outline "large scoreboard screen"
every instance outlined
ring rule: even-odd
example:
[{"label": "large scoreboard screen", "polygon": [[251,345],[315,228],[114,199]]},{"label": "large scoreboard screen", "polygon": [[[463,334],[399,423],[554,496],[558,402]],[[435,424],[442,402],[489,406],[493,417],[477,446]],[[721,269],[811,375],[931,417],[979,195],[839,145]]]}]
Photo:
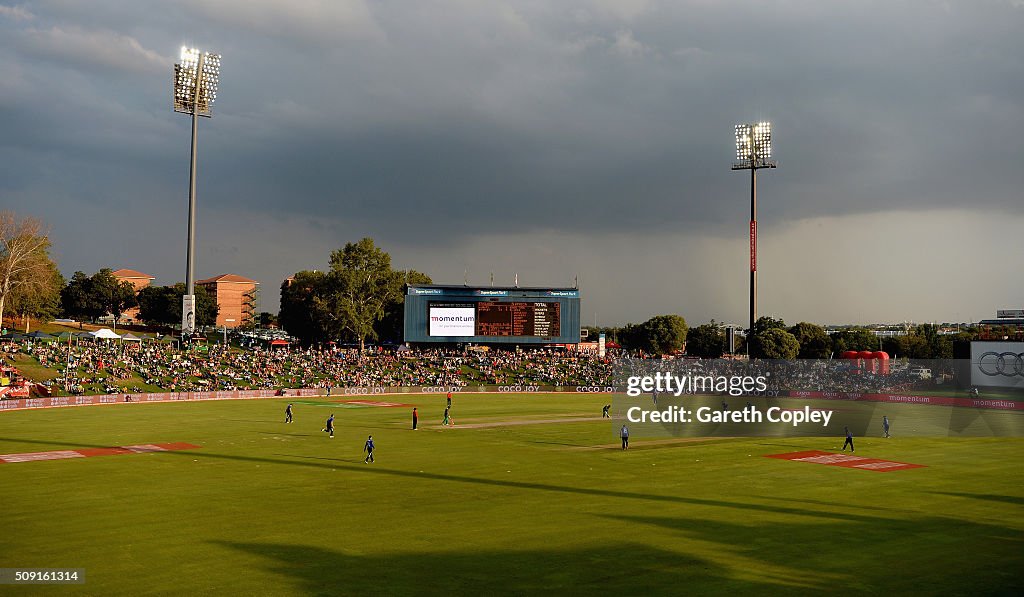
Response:
[{"label": "large scoreboard screen", "polygon": [[432,302],[428,304],[430,325],[428,334],[433,337],[477,336],[486,337],[539,337],[548,338],[560,335],[560,302],[510,302],[442,303]]},{"label": "large scoreboard screen", "polygon": [[477,304],[476,321],[476,336],[531,336],[548,337],[560,335],[560,304],[556,302],[482,302]]},{"label": "large scoreboard screen", "polygon": [[443,285],[408,285],[406,291],[404,310],[404,340],[410,343],[461,343],[554,345],[579,342],[579,315],[580,305],[579,290],[574,288],[475,287]]}]

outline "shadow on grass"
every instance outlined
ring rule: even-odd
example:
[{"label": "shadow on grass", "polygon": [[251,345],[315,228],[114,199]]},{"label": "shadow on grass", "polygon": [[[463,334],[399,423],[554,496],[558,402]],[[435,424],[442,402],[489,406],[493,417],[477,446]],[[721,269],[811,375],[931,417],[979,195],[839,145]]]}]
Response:
[{"label": "shadow on grass", "polygon": [[[753,442],[757,445],[762,446],[767,446],[789,448],[796,450],[808,450],[809,448],[807,444],[791,444],[783,443],[763,442],[759,441],[757,442]],[[827,440],[830,438],[823,438]],[[827,443],[826,441],[821,443]]]},{"label": "shadow on grass", "polygon": [[447,551],[442,543],[437,551],[383,556],[353,555],[317,546],[248,542],[213,541],[213,544],[264,558],[266,571],[284,578],[293,591],[307,594],[386,595],[611,595],[703,594],[732,592],[755,594],[799,593],[819,586],[734,578],[730,570],[710,561],[635,543],[581,549],[504,551],[459,550]]},{"label": "shadow on grass", "polygon": [[[345,470],[355,473],[373,476],[386,476],[446,482],[471,486],[477,485],[545,492],[555,494],[617,498],[659,503],[686,504],[724,508],[746,511],[796,515],[821,518],[868,522],[877,522],[884,520],[873,516],[846,513],[813,511],[792,507],[707,499],[675,495],[663,495],[598,488],[559,485],[535,482],[498,479],[396,469],[380,466],[368,467],[352,464],[353,460],[337,458],[300,455],[282,455],[281,459],[233,454],[217,454],[198,449],[185,452],[169,451],[156,454],[160,456],[216,459],[286,466],[298,466],[334,470]],[[68,449],[79,447],[104,448],[108,446],[37,440],[10,440],[61,447]],[[32,463],[24,463],[17,466],[26,466]]]},{"label": "shadow on grass", "polygon": [[[230,418],[217,418],[216,420],[221,421],[234,422],[251,423],[264,424],[271,423],[275,422],[267,419],[257,420],[234,419]],[[280,424],[285,424],[282,420]]]},{"label": "shadow on grass", "polygon": [[818,577],[830,587],[830,591],[907,594],[1020,594],[1024,587],[1024,533],[1017,529],[937,516],[914,516],[889,519],[828,521],[823,519],[794,522],[761,519],[710,519],[632,515],[604,515],[608,519],[633,524],[654,526],[676,532],[691,539],[725,545],[741,557],[769,570],[781,571],[800,579]]},{"label": "shadow on grass", "polygon": [[1012,504],[1017,505],[1024,505],[1024,497],[1016,496],[999,495],[989,494],[981,494],[957,492],[931,491],[933,494],[992,501]]},{"label": "shadow on grass", "polygon": [[[199,458],[349,471],[355,475],[431,480],[456,487],[491,486],[579,499],[590,496],[621,499],[612,506],[620,512],[644,512],[638,515],[606,514],[602,518],[626,524],[622,545],[574,550],[466,552],[444,544],[444,533],[438,534],[440,549],[451,547],[455,552],[390,555],[386,558],[352,555],[313,546],[220,542],[224,546],[269,558],[268,569],[288,577],[306,593],[386,594],[449,593],[500,593],[517,594],[561,588],[573,593],[698,593],[816,591],[923,593],[942,594],[1018,594],[1024,587],[1024,533],[1018,528],[979,523],[964,517],[953,518],[912,513],[880,514],[840,512],[851,505],[822,503],[823,511],[794,506],[656,494],[364,466],[338,458],[292,455],[270,458],[191,450],[150,455],[157,458]],[[641,526],[652,526],[687,537],[686,549],[701,549],[693,541],[717,544],[738,555],[732,565],[635,543],[632,538],[648,535]],[[709,507],[703,518],[658,515],[658,508],[675,505]],[[1017,497],[949,492],[953,496],[1004,501],[1017,505]],[[9,440],[64,448],[100,446],[36,440]]]},{"label": "shadow on grass", "polygon": [[558,446],[578,448],[582,447],[586,447],[589,445],[580,443],[559,441],[541,440],[527,440],[527,443],[533,444],[544,445],[554,445]]},{"label": "shadow on grass", "polygon": [[912,504],[905,504],[906,507],[894,507],[873,503],[862,504],[840,503],[836,501],[830,501],[801,498],[769,496],[767,495],[752,495],[747,497],[759,499],[777,501],[793,504],[808,504],[832,509],[839,508],[866,510],[874,512],[890,512],[897,513],[901,515],[909,513],[916,514],[920,512],[920,509],[912,507]]}]

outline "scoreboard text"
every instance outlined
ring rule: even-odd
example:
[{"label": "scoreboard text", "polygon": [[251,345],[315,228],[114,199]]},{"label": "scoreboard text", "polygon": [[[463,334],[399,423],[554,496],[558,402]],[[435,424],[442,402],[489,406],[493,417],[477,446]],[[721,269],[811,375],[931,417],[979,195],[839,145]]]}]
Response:
[{"label": "scoreboard text", "polygon": [[477,302],[476,335],[481,336],[529,336],[548,337],[560,335],[560,304],[556,302]]}]

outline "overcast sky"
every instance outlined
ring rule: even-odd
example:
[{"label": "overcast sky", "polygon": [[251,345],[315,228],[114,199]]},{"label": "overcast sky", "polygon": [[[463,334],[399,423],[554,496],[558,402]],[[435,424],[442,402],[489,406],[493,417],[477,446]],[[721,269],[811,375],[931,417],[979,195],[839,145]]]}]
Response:
[{"label": "overcast sky", "polygon": [[172,71],[183,44],[222,54],[222,79],[213,118],[199,121],[197,278],[235,272],[261,281],[260,310],[277,311],[280,280],[299,269],[325,269],[330,251],[367,235],[392,254],[395,267],[421,270],[440,283],[495,283],[566,287],[579,275],[585,323],[618,324],[676,312],[692,323],[747,320],[749,172],[732,172],[735,123],[770,120],[779,168],[758,174],[760,311],[794,322],[967,321],[994,316],[997,308],[1024,308],[1024,0],[902,1],[531,0],[503,2],[472,0],[198,0],[150,2],[52,0],[0,3],[0,208],[42,218],[52,229],[55,258],[65,275],[107,267],[138,269],[169,285],[185,278],[190,118],[171,110]]}]

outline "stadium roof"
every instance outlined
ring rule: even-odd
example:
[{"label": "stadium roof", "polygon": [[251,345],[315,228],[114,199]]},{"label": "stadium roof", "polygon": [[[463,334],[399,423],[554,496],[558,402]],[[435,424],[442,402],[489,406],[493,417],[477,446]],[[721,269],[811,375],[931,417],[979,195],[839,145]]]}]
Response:
[{"label": "stadium roof", "polygon": [[234,274],[222,274],[220,275],[206,279],[197,281],[198,284],[208,284],[222,282],[259,284],[257,281]]},{"label": "stadium roof", "polygon": [[1024,326],[1024,318],[1000,318],[996,319],[992,319],[982,320],[978,322],[979,325],[994,326]]}]

